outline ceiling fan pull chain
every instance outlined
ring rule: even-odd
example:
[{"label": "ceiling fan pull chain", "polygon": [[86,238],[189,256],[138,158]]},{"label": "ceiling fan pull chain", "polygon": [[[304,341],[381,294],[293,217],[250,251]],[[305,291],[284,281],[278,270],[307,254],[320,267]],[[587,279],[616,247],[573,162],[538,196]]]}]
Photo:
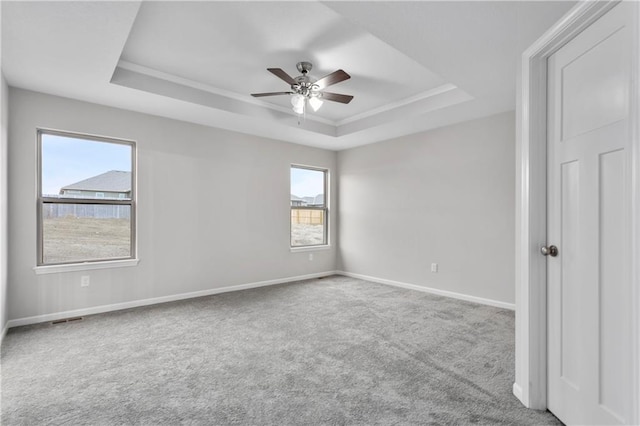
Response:
[{"label": "ceiling fan pull chain", "polygon": [[[299,126],[304,123],[306,119],[307,105],[308,102],[306,98],[303,103],[302,112],[303,110],[302,114],[298,114],[297,119],[298,117],[298,124]],[[301,119],[302,117],[302,121]]]}]

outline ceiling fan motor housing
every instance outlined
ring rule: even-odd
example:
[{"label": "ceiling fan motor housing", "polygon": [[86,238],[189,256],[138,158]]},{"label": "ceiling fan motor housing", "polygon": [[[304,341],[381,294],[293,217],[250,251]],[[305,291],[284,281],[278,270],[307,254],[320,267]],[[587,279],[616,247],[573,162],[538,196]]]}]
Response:
[{"label": "ceiling fan motor housing", "polygon": [[296,65],[297,70],[303,74],[307,75],[306,74],[313,68],[312,63],[305,61],[301,61],[303,62],[298,62]]},{"label": "ceiling fan motor housing", "polygon": [[320,88],[313,82],[312,82],[308,74],[312,68],[312,64],[309,62],[300,62],[296,64],[297,70],[303,74],[294,78],[296,85],[291,85],[291,89],[296,93],[300,94],[306,97],[314,96],[318,96],[317,92]]}]

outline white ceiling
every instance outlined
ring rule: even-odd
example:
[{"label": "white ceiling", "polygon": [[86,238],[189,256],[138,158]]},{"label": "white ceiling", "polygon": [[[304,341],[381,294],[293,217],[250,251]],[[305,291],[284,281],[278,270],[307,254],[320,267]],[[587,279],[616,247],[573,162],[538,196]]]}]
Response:
[{"label": "white ceiling", "polygon": [[[569,9],[574,2],[314,2],[2,2],[2,70],[9,84],[13,86],[328,149],[343,149],[513,109],[517,66],[520,53]],[[352,76],[327,90],[355,96],[349,105],[328,102],[301,123],[290,109],[288,97],[252,98],[249,93],[289,90],[287,84],[265,70],[280,67],[293,76],[298,75],[294,64],[305,59],[315,64],[311,74],[318,78],[342,68]]]}]

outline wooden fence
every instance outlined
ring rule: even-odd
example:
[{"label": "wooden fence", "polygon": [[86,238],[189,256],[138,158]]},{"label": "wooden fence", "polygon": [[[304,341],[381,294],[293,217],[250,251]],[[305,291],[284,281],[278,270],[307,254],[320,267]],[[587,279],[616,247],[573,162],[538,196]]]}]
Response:
[{"label": "wooden fence", "polygon": [[291,209],[291,223],[295,224],[324,225],[324,211],[322,210]]},{"label": "wooden fence", "polygon": [[114,205],[92,204],[65,204],[45,203],[43,206],[43,218],[48,219],[66,217],[85,217],[103,219],[130,219],[131,208],[127,205]]}]

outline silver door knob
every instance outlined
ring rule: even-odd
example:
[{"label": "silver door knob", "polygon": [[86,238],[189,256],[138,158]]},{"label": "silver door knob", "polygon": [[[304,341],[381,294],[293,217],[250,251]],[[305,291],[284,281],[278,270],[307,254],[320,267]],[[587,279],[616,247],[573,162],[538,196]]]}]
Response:
[{"label": "silver door knob", "polygon": [[541,251],[542,255],[547,256],[556,257],[558,254],[558,249],[555,245],[551,245],[549,246],[542,246]]}]

